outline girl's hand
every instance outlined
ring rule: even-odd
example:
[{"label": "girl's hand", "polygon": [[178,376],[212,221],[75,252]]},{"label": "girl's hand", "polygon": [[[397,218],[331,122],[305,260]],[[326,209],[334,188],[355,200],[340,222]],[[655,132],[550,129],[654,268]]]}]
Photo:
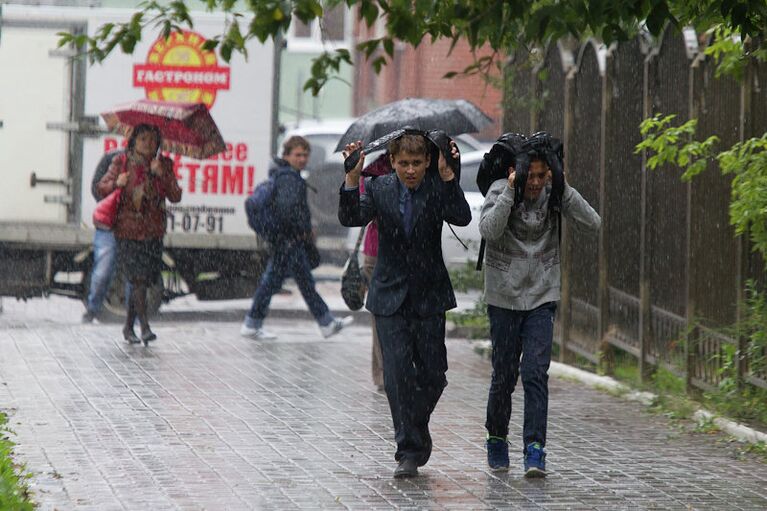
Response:
[{"label": "girl's hand", "polygon": [[163,167],[163,162],[158,158],[154,158],[150,164],[150,170],[153,175],[158,176],[162,175],[164,170]]}]

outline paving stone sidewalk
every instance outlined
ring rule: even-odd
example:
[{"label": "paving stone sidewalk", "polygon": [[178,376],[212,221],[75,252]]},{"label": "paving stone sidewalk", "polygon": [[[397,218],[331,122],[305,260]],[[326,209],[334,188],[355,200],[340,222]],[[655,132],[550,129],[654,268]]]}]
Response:
[{"label": "paving stone sidewalk", "polygon": [[493,474],[486,469],[483,424],[490,369],[488,361],[475,354],[466,340],[448,340],[449,384],[431,421],[435,448],[431,461],[415,480],[394,480],[392,431],[386,400],[370,383],[369,327],[355,325],[329,340],[322,340],[312,321],[269,318],[266,323],[281,336],[276,342],[254,342],[238,336],[238,321],[166,321],[155,323],[160,340],[148,349],[126,345],[120,338],[120,325],[78,325],[78,313],[50,313],[45,321],[19,304],[8,302],[0,319],[0,407],[10,412],[19,458],[33,475],[31,485],[41,510],[289,509],[707,509],[767,509],[767,466],[755,459],[736,459],[733,448],[717,435],[686,433],[661,416],[651,415],[640,406],[565,380],[551,380],[547,480],[525,480],[521,475],[521,389],[514,397],[512,469],[508,474]]}]

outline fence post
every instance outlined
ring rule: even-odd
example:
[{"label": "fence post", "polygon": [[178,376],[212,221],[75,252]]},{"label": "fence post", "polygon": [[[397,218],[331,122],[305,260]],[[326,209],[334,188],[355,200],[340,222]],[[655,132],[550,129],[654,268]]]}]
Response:
[{"label": "fence post", "polygon": [[696,324],[689,328],[688,329],[687,338],[685,344],[685,378],[686,390],[689,395],[695,392],[695,388],[693,384],[693,375],[696,367],[697,353],[697,349],[700,338],[700,326]]},{"label": "fence post", "polygon": [[600,130],[599,179],[599,213],[602,220],[598,241],[598,267],[599,271],[598,290],[598,306],[599,322],[598,337],[603,355],[603,366],[607,374],[612,374],[614,370],[614,350],[608,339],[609,325],[609,291],[608,284],[607,231],[605,221],[607,212],[605,192],[606,188],[606,120],[608,113],[609,98],[611,97],[611,85],[606,68],[602,78],[602,92]]},{"label": "fence post", "polygon": [[[748,266],[746,261],[749,256],[748,243],[748,236],[740,235],[737,243],[736,294],[736,335],[737,351],[736,380],[738,388],[743,389],[748,372],[747,341],[742,331],[743,323],[743,308],[745,304],[744,273]],[[748,63],[744,77],[741,82],[740,95],[739,141],[743,142],[746,138],[747,120],[747,113],[751,111],[751,104],[753,76],[754,69],[753,62]]]},{"label": "fence post", "polygon": [[[647,355],[652,333],[651,326],[651,303],[649,279],[650,252],[648,246],[648,219],[649,213],[648,209],[649,193],[647,161],[646,151],[642,151],[641,158],[641,171],[640,230],[640,250],[639,283],[639,372],[640,382],[645,382],[649,375]],[[649,95],[649,76],[652,53],[648,53],[644,63],[643,74],[643,116],[646,120],[650,115],[651,103]]]},{"label": "fence post", "polygon": [[736,295],[737,299],[736,308],[736,344],[737,348],[736,373],[736,381],[738,388],[742,389],[744,387],[748,369],[747,348],[747,341],[743,332],[743,310],[745,297],[743,280],[744,262],[744,254],[748,254],[744,246],[746,241],[744,236],[740,236],[739,243],[737,244],[736,279],[737,291]]},{"label": "fence post", "polygon": [[[574,355],[568,349],[571,326],[571,272],[572,268],[571,261],[571,251],[569,247],[569,236],[567,223],[564,218],[560,226],[562,243],[560,248],[561,266],[561,299],[560,304],[562,321],[561,326],[561,341],[560,362],[567,363],[574,361]],[[571,141],[573,117],[572,104],[573,69],[569,69],[565,76],[563,127],[563,142],[565,149],[565,168],[567,168],[567,160]]]}]

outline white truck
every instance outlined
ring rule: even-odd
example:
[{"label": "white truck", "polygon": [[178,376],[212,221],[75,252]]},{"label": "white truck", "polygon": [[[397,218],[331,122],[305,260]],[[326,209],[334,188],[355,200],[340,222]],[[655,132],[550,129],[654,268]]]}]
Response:
[{"label": "white truck", "polygon": [[[179,204],[169,206],[164,261],[169,270],[153,290],[155,307],[161,298],[190,292],[205,300],[251,296],[262,267],[264,247],[247,225],[242,203],[257,182],[265,178],[274,136],[275,53],[272,42],[248,44],[248,60],[236,53],[228,64],[201,47],[206,38],[222,32],[225,21],[222,16],[196,12],[194,29],[164,40],[147,30],[131,56],[117,50],[102,63],[92,65],[68,47],[58,48],[59,31],[93,34],[103,23],[129,20],[133,10],[78,7],[51,7],[5,4],[0,14],[0,296],[23,298],[59,293],[81,299],[87,292],[93,234],[91,180],[102,154],[125,143],[121,136],[108,133],[99,115],[119,104],[142,98],[206,103],[226,142],[227,151],[204,161],[171,155],[184,196]],[[119,278],[108,298],[107,307],[118,312],[123,300]]]}]

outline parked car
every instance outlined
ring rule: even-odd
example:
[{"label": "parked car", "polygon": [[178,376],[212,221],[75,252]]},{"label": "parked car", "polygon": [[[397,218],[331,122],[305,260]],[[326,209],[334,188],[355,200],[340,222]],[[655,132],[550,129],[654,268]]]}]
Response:
[{"label": "parked car", "polygon": [[[476,178],[479,167],[486,150],[476,150],[461,154],[461,187],[472,211],[472,219],[469,225],[462,227],[445,224],[442,230],[442,248],[444,260],[447,266],[460,266],[468,262],[475,263],[477,260],[481,238],[478,227],[480,214],[484,199],[476,183]],[[359,234],[359,228],[350,228],[346,240],[346,248],[349,252],[353,249]]]}]

